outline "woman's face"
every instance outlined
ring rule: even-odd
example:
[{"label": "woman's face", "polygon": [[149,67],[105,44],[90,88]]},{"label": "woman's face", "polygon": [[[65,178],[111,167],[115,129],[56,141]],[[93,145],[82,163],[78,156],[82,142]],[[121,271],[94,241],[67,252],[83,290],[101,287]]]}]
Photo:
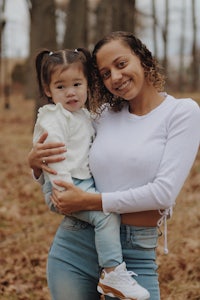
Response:
[{"label": "woman's face", "polygon": [[113,94],[124,99],[129,101],[133,100],[143,91],[145,84],[144,70],[141,65],[140,60],[134,53],[129,46],[120,40],[112,40],[106,44],[101,47],[98,51],[96,57],[97,61],[97,65],[104,83],[107,89]]}]

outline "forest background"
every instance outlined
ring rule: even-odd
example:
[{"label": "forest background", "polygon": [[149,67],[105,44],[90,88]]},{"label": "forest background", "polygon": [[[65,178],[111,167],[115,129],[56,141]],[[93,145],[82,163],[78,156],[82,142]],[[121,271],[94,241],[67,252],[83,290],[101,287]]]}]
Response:
[{"label": "forest background", "polygon": [[[197,19],[197,0],[191,0],[190,12],[191,16],[189,53],[185,53],[185,49],[188,44],[186,33],[186,0],[182,0],[178,17],[183,30],[176,40],[180,50],[176,57],[170,57],[169,45],[170,35],[169,26],[171,21],[172,5],[171,0],[163,0],[162,23],[159,22],[158,0],[149,0],[149,11],[139,9],[138,2],[143,0],[61,0],[57,1],[49,0],[25,0],[30,21],[30,41],[28,57],[7,57],[4,44],[7,21],[4,15],[7,0],[0,0],[0,127],[0,273],[0,299],[5,300],[50,300],[47,287],[45,269],[47,253],[61,217],[57,215],[50,213],[44,203],[43,198],[39,185],[33,181],[31,173],[27,163],[27,156],[32,144],[32,131],[37,109],[43,104],[37,94],[33,64],[36,51],[43,47],[51,49],[86,47],[92,49],[96,41],[108,32],[116,30],[125,30],[133,32],[140,38],[147,25],[152,41],[152,52],[162,65],[167,75],[166,91],[178,97],[191,97],[200,104],[200,58],[199,29]],[[173,217],[169,222],[169,255],[163,255],[163,237],[160,238],[158,249],[158,261],[162,300],[200,300],[200,291],[199,287],[200,277],[199,237],[200,209],[199,199],[200,191],[200,158],[199,153],[189,176],[178,198]],[[159,48],[162,43],[162,52],[160,56]]]}]

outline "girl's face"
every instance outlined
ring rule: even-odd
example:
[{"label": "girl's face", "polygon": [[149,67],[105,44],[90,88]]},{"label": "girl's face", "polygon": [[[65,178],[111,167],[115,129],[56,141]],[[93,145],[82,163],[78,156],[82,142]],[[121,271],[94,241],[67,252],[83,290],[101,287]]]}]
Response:
[{"label": "girl's face", "polygon": [[51,77],[51,81],[49,87],[45,87],[45,92],[47,96],[52,98],[52,101],[56,104],[61,103],[65,109],[71,112],[74,112],[78,110],[83,107],[87,99],[87,90],[88,86],[87,84],[87,80],[83,72],[82,67],[80,63],[72,63],[66,68],[68,69],[63,70],[58,66],[54,72]]},{"label": "girl's face", "polygon": [[98,68],[100,72],[101,76],[106,87],[112,94],[122,98],[129,101],[133,100],[142,92],[145,85],[144,69],[141,65],[140,59],[136,56],[129,46],[119,40],[113,40],[108,43],[102,46],[98,51],[96,57]]}]

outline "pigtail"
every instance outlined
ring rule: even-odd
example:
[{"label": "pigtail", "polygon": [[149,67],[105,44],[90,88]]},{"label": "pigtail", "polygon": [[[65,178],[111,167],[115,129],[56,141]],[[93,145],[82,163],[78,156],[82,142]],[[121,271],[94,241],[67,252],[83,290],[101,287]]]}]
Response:
[{"label": "pigtail", "polygon": [[85,55],[87,63],[88,62],[92,61],[91,60],[91,55],[90,51],[84,48],[78,48],[73,51],[77,52],[75,51],[81,52]]},{"label": "pigtail", "polygon": [[85,59],[85,66],[86,74],[88,81],[88,87],[89,89],[88,94],[88,98],[85,104],[86,107],[89,111],[90,109],[90,104],[92,95],[93,85],[93,79],[94,77],[92,63],[92,57],[90,51],[84,48],[78,48],[74,50],[77,51],[82,54]]},{"label": "pigtail", "polygon": [[93,72],[92,57],[90,51],[84,48],[80,48],[81,50],[84,54],[86,58],[87,62],[88,75],[89,81],[90,86],[92,83],[93,76]]},{"label": "pigtail", "polygon": [[37,54],[35,61],[36,74],[38,85],[40,96],[43,97],[45,96],[43,85],[42,74],[42,69],[44,62],[44,58],[46,55],[50,55],[51,52],[50,51],[45,49],[46,50],[43,50]]}]

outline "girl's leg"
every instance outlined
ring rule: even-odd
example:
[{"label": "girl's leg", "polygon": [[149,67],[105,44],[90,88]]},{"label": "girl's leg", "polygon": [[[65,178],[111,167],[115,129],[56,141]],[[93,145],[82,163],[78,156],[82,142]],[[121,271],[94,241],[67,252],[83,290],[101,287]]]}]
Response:
[{"label": "girl's leg", "polygon": [[[135,278],[139,284],[148,290],[150,294],[150,300],[160,300],[160,292],[158,278],[156,260],[156,255],[155,251],[157,245],[157,241],[158,237],[157,228],[151,227],[139,227],[121,225],[121,240],[123,252],[124,261],[126,262],[127,269],[136,273],[138,276]],[[106,297],[106,300],[113,300],[118,298]]]},{"label": "girl's leg", "polygon": [[96,249],[98,256],[99,265],[104,268],[109,267],[113,267],[117,266],[123,262],[122,254],[122,250],[120,238],[120,221],[121,223],[120,215],[116,214],[105,214],[100,211],[81,211],[81,212],[73,214],[73,216],[94,226],[95,236],[95,243]]},{"label": "girl's leg", "polygon": [[[120,226],[121,220],[120,215],[116,214],[105,214],[100,211],[81,211],[72,215],[75,217],[83,221],[87,222],[95,227],[95,243],[98,255],[99,265],[102,267],[114,267],[122,263],[122,251],[120,239]],[[93,177],[85,180],[80,180],[76,178],[73,179],[74,184],[83,190],[88,191],[86,192],[96,193]]]},{"label": "girl's leg", "polygon": [[[156,257],[155,250],[157,246],[158,233],[156,227],[138,227],[121,225],[121,240],[124,260],[126,263],[128,270],[135,272],[138,276],[135,278],[139,284],[148,290],[150,294],[150,300],[160,300],[160,294],[156,261],[155,263]],[[111,298],[107,297],[106,300],[110,299],[114,300],[116,298]]]},{"label": "girl's leg", "polygon": [[65,217],[56,234],[51,248],[49,253],[47,271],[48,284],[51,292],[52,300],[99,300],[100,296],[97,290],[97,285],[99,277],[99,269],[96,251],[94,241],[94,229],[88,224],[72,218]]}]

